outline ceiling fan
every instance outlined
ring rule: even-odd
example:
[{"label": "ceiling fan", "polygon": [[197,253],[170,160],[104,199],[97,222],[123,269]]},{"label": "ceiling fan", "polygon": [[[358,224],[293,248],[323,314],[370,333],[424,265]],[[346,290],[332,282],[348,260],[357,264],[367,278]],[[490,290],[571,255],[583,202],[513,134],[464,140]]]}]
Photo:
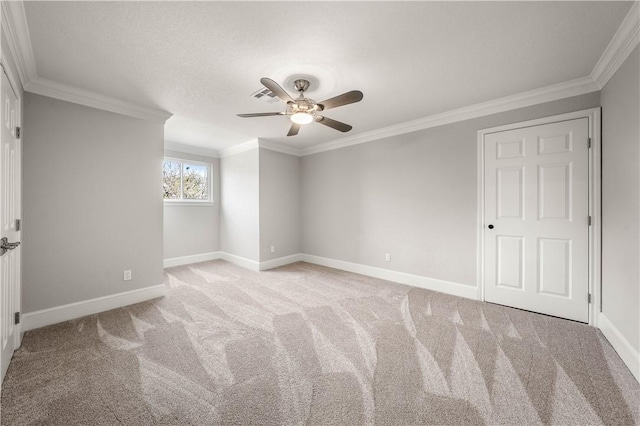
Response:
[{"label": "ceiling fan", "polygon": [[318,113],[328,109],[359,102],[363,99],[363,93],[356,90],[347,92],[319,103],[311,99],[304,96],[304,92],[308,90],[309,86],[309,81],[305,79],[298,79],[294,81],[295,90],[299,92],[299,97],[294,99],[280,86],[273,80],[266,78],[261,78],[261,83],[281,99],[287,103],[287,110],[283,112],[253,113],[236,115],[245,118],[254,117],[277,116],[281,115],[288,116],[293,123],[287,135],[288,136],[293,136],[298,134],[301,125],[308,124],[314,121],[342,132],[347,132],[351,130],[353,126],[328,118]]}]

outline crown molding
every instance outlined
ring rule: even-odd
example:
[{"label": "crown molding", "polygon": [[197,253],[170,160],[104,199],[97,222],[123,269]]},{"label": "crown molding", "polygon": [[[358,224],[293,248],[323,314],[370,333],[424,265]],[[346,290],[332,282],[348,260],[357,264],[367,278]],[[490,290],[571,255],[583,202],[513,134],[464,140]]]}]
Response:
[{"label": "crown molding", "polygon": [[119,99],[50,80],[37,77],[30,80],[24,89],[29,92],[62,100],[99,109],[121,114],[150,121],[157,121],[163,123],[173,115],[169,112],[142,106]]},{"label": "crown molding", "polygon": [[232,146],[223,150],[219,151],[219,158],[223,158],[238,154],[244,152],[259,148],[259,139],[255,139],[244,143],[237,145]]},{"label": "crown molding", "polygon": [[298,148],[287,146],[282,145],[277,143],[266,141],[259,139],[258,142],[260,148],[268,149],[269,150],[278,152],[294,156],[302,156],[302,150]]},{"label": "crown molding", "polygon": [[589,76],[550,86],[477,104],[380,129],[324,143],[300,150],[300,155],[304,156],[358,144],[420,130],[502,112],[588,93],[601,90],[627,58],[640,41],[640,2],[634,1],[632,6]]},{"label": "crown molding", "polygon": [[591,74],[592,79],[598,83],[601,90],[624,62],[640,41],[640,2],[634,1],[630,10],[614,35],[595,66]]},{"label": "crown molding", "polygon": [[33,54],[25,12],[23,1],[2,1],[1,5],[3,21],[3,30],[7,40],[9,49],[14,61],[22,87],[25,88],[29,80],[37,76],[35,61]]},{"label": "crown molding", "polygon": [[[219,157],[224,157],[260,147],[296,156],[304,156],[443,125],[560,99],[592,92],[602,89],[639,42],[640,26],[640,3],[635,1],[593,70],[590,76],[514,95],[501,98],[356,135],[342,138],[310,147],[300,149],[269,142],[255,140],[225,149],[218,153]],[[20,80],[26,91],[108,111],[153,121],[165,121],[173,115],[165,111],[142,106],[87,90],[41,78],[37,74],[23,1],[2,1],[2,13],[7,25],[3,26],[11,52],[14,57]]]},{"label": "crown molding", "polygon": [[164,122],[173,115],[165,111],[139,105],[95,92],[68,85],[39,77],[38,75],[27,23],[26,14],[23,1],[1,1],[3,19],[3,29],[7,37],[9,48],[14,59],[20,81],[25,91],[108,111],[146,120]]},{"label": "crown molding", "polygon": [[317,145],[301,150],[301,155],[304,156],[355,145],[407,133],[467,120],[498,113],[593,92],[601,89],[590,76],[517,94],[492,100],[434,115],[367,132]]},{"label": "crown molding", "polygon": [[286,154],[296,156],[302,156],[301,150],[293,147],[288,147],[272,142],[265,141],[260,139],[256,139],[218,151],[212,149],[202,148],[197,146],[182,144],[170,141],[165,141],[165,149],[170,150],[174,150],[180,152],[209,156],[215,158],[223,158],[227,157],[258,148],[261,148]]},{"label": "crown molding", "polygon": [[192,145],[188,145],[176,142],[170,141],[165,141],[164,145],[164,149],[167,150],[176,151],[182,153],[205,156],[215,158],[219,158],[219,154],[217,150]]}]

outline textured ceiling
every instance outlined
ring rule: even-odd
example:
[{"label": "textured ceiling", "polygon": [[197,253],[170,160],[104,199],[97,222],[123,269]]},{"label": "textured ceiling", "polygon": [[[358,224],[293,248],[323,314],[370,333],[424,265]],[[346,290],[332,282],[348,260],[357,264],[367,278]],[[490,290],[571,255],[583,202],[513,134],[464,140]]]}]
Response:
[{"label": "textured ceiling", "polygon": [[282,84],[293,75],[306,74],[316,77],[320,84],[307,94],[318,101],[354,89],[364,92],[363,102],[327,111],[326,116],[353,125],[352,135],[589,75],[632,4],[628,2],[233,2],[28,2],[25,7],[38,76],[174,113],[166,126],[166,140],[220,150],[256,138],[303,148],[345,136],[335,130],[314,123],[302,128],[298,136],[286,138],[290,122],[284,117],[241,119],[234,114],[285,110],[282,102],[270,104],[249,96],[261,87],[259,79],[267,76]]}]

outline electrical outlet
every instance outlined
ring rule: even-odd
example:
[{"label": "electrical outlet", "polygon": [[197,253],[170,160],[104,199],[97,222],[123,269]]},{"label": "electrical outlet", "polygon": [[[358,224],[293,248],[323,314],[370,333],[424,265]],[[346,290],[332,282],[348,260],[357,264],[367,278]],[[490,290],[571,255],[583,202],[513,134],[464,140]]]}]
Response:
[{"label": "electrical outlet", "polygon": [[123,281],[128,281],[132,279],[132,274],[131,270],[125,270],[123,273]]},{"label": "electrical outlet", "polygon": [[391,257],[390,253],[386,253],[385,256],[385,261],[391,261]]},{"label": "electrical outlet", "polygon": [[276,246],[272,245],[270,248],[270,252],[273,253],[275,253],[276,249]]}]

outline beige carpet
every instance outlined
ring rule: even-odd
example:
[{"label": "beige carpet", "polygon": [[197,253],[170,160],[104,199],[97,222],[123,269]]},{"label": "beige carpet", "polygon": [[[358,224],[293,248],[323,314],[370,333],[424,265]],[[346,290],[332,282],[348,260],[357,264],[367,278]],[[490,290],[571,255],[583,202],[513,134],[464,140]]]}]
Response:
[{"label": "beige carpet", "polygon": [[582,324],[450,296],[303,263],[259,273],[248,271],[220,260],[166,270],[168,297],[28,332],[10,365],[2,392],[2,425],[124,425],[305,424],[325,425],[498,424],[620,425],[640,422],[640,386],[598,330]]}]

